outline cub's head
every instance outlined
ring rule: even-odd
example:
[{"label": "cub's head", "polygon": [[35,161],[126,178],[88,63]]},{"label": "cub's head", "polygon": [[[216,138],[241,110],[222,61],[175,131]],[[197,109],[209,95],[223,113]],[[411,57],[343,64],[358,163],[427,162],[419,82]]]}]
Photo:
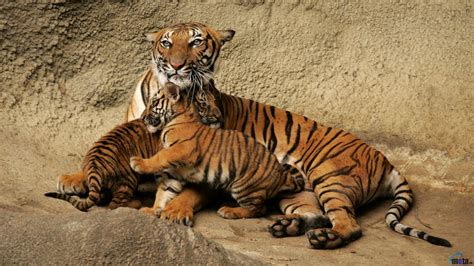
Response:
[{"label": "cub's head", "polygon": [[194,85],[201,87],[203,83],[207,83],[213,77],[215,64],[222,46],[228,41],[232,39],[235,33],[233,30],[215,30],[199,23],[184,23],[164,28],[156,32],[146,34],[147,39],[152,42],[152,67],[162,86],[167,82],[172,82],[184,89],[186,89]]},{"label": "cub's head", "polygon": [[[144,122],[150,133],[154,133],[164,128],[170,121],[179,116],[186,116],[185,121],[190,121],[194,122],[199,121],[201,116],[200,107],[196,106],[198,104],[189,93],[183,91],[175,84],[169,82],[165,84],[163,89],[153,96],[142,116]],[[213,98],[210,100],[215,101],[213,94],[207,90],[200,90],[195,95],[195,96],[207,98]]]},{"label": "cub's head", "polygon": [[180,95],[180,88],[176,85],[172,83],[168,82],[157,94],[152,97],[145,110],[142,115],[142,118],[147,128],[150,133],[154,133],[158,131],[163,129],[174,117],[185,112],[187,107],[184,105]]}]

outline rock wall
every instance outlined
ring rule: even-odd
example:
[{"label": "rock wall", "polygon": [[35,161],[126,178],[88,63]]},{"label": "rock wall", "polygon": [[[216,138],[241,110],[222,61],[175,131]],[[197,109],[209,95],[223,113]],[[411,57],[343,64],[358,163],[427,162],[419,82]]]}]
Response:
[{"label": "rock wall", "polygon": [[415,152],[434,150],[447,158],[464,162],[464,179],[472,181],[472,155],[474,151],[473,125],[473,21],[471,1],[395,1],[231,1],[131,1],[55,1],[49,4],[3,3],[0,9],[1,61],[0,118],[2,122],[1,135],[14,137],[47,152],[53,151],[60,156],[81,157],[94,140],[120,122],[139,76],[149,62],[149,46],[142,34],[166,25],[188,21],[199,21],[217,28],[234,29],[238,34],[221,52],[220,70],[216,78],[219,88],[228,93],[276,105],[307,116],[328,125],[344,128],[373,143],[382,143],[392,147],[407,147]]}]

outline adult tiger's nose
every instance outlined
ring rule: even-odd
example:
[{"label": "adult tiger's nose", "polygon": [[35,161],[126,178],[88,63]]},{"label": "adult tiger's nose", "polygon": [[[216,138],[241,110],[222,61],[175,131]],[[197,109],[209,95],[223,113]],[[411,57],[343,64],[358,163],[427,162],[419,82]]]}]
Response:
[{"label": "adult tiger's nose", "polygon": [[182,68],[185,64],[185,60],[175,60],[177,61],[171,60],[170,63],[172,67],[176,70],[178,70]]}]

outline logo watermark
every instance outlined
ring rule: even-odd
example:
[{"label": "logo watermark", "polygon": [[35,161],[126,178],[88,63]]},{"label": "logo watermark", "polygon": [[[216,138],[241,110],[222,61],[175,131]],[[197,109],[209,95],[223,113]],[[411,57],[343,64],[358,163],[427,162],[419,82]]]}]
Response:
[{"label": "logo watermark", "polygon": [[460,265],[473,264],[471,260],[468,258],[464,257],[463,253],[459,252],[457,252],[452,255],[448,257],[448,263],[452,265]]}]

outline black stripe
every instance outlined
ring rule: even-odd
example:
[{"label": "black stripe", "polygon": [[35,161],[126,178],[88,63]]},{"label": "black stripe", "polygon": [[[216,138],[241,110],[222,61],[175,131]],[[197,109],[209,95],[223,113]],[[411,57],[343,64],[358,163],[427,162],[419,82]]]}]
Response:
[{"label": "black stripe", "polygon": [[257,102],[255,106],[254,117],[255,123],[258,123],[259,114],[259,110],[260,104],[258,103]]},{"label": "black stripe", "polygon": [[315,132],[316,132],[318,127],[317,128],[317,123],[313,121],[312,127],[308,135],[306,142],[308,142],[311,138]]},{"label": "black stripe", "polygon": [[298,124],[296,135],[296,137],[294,142],[292,146],[287,152],[287,156],[292,154],[296,149],[299,145],[300,141],[301,130],[301,126]]},{"label": "black stripe", "polygon": [[404,234],[409,236],[412,230],[412,228],[408,227],[407,227],[403,229],[403,232]]},{"label": "black stripe", "polygon": [[344,167],[330,172],[325,174],[325,175],[320,176],[312,181],[312,186],[313,190],[319,183],[322,183],[331,177],[343,175],[346,175],[351,172],[354,167],[356,167],[356,164],[353,165]]},{"label": "black stripe", "polygon": [[291,131],[293,123],[292,114],[290,112],[286,111],[285,111],[287,119],[287,121],[285,127],[285,132],[287,140],[287,144],[291,143],[290,142],[291,135]]},{"label": "black stripe", "polygon": [[[283,214],[286,214],[287,209],[298,204],[300,202],[294,201],[296,202],[293,202],[284,207],[283,212]],[[294,208],[293,210],[295,210]]]},{"label": "black stripe", "polygon": [[245,111],[244,118],[242,121],[243,125],[241,131],[241,132],[245,133],[246,126],[249,124],[247,120],[248,120],[249,112],[249,110],[242,110],[244,113]]},{"label": "black stripe", "polygon": [[398,215],[399,214],[392,211],[388,211],[385,215],[386,218],[389,214],[391,214],[395,216],[397,220],[400,220],[400,216]]},{"label": "black stripe", "polygon": [[327,197],[329,198],[325,198],[327,199],[323,201],[320,201],[320,204],[323,206],[330,201],[335,200],[337,200],[343,202],[345,201],[337,197]]},{"label": "black stripe", "polygon": [[389,225],[392,230],[395,230],[395,226],[400,223],[396,220],[394,220],[389,224],[391,225]]},{"label": "black stripe", "polygon": [[395,194],[395,196],[403,193],[413,194],[412,190],[410,189],[406,190],[397,191]]},{"label": "black stripe", "polygon": [[275,134],[275,131],[273,123],[270,128],[270,141],[268,145],[270,147],[268,147],[271,153],[274,153],[276,149],[277,145],[277,138]]},{"label": "black stripe", "polygon": [[394,200],[394,201],[398,200],[402,200],[406,201],[410,206],[411,204],[411,199],[403,197],[404,196],[399,195],[395,197]]},{"label": "black stripe", "polygon": [[390,206],[390,209],[394,208],[397,209],[400,214],[403,215],[406,211],[403,207],[402,205],[396,204],[398,205],[394,205]]},{"label": "black stripe", "polygon": [[326,210],[325,211],[326,215],[331,212],[338,211],[344,211],[352,215],[353,216],[355,215],[354,210],[348,206],[341,206],[339,207]]},{"label": "black stripe", "polygon": [[421,231],[420,230],[417,234],[417,237],[421,239],[425,239],[424,238],[426,234],[425,232]]},{"label": "black stripe", "polygon": [[316,154],[312,155],[312,154],[314,151],[310,153],[311,159],[307,162],[306,166],[306,170],[311,167],[313,163],[318,156],[319,153],[330,143],[342,133],[342,130],[341,130],[337,133],[324,144],[320,146],[321,143],[331,131],[333,129],[330,127],[329,126],[324,136],[321,140],[316,146],[317,147],[318,147]]},{"label": "black stripe", "polygon": [[270,106],[270,112],[272,117],[274,118],[275,116],[275,107],[274,106]]},{"label": "black stripe", "polygon": [[406,181],[405,179],[403,182],[398,185],[397,186],[394,191],[397,191],[401,186],[408,185],[407,179]]},{"label": "black stripe", "polygon": [[264,124],[262,132],[263,134],[263,141],[266,145],[268,148],[267,138],[267,134],[268,128],[270,124],[270,120],[266,110],[266,108],[265,107],[263,111],[264,117]]}]

